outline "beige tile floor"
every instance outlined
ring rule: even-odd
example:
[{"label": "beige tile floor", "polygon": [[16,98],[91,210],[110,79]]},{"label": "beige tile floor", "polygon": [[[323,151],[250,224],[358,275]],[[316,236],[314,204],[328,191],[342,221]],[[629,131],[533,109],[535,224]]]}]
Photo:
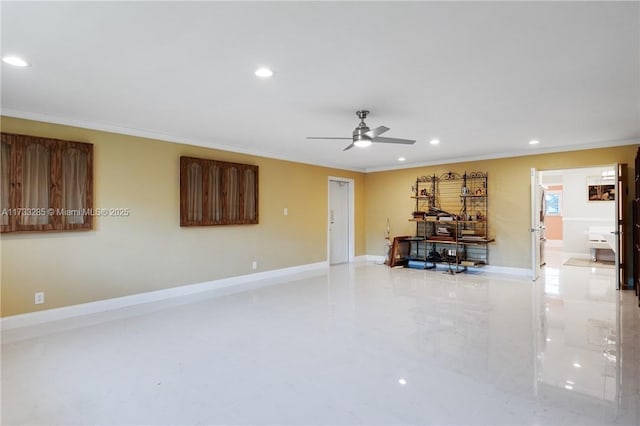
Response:
[{"label": "beige tile floor", "polygon": [[435,271],[410,270],[363,263],[336,266],[321,271],[173,301],[3,332],[2,355],[2,425],[61,424],[105,425],[314,424],[573,425],[640,424],[640,313],[633,291],[617,292],[614,288],[612,270],[562,266],[562,253],[549,251],[543,277],[536,284],[522,277],[483,273],[450,275]]}]

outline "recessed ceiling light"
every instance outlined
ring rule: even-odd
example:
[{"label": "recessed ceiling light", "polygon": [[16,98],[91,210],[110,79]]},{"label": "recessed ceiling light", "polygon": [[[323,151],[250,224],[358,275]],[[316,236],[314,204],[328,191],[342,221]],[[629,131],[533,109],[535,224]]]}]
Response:
[{"label": "recessed ceiling light", "polygon": [[273,75],[273,71],[267,68],[261,67],[263,68],[260,68],[255,71],[255,75],[262,78],[267,78],[272,76]]},{"label": "recessed ceiling light", "polygon": [[574,387],[568,384],[566,386],[565,384],[565,389],[570,390],[574,389],[572,388]]},{"label": "recessed ceiling light", "polygon": [[432,139],[431,141],[430,139],[430,144],[433,145],[437,145],[441,142],[437,139]]},{"label": "recessed ceiling light", "polygon": [[8,64],[18,67],[27,67],[30,65],[28,62],[21,58],[16,56],[4,56],[6,57],[2,57],[2,61]]},{"label": "recessed ceiling light", "polygon": [[573,363],[573,366],[576,368],[581,368],[581,364],[580,364],[576,362],[577,363]]},{"label": "recessed ceiling light", "polygon": [[406,158],[404,157],[400,157],[399,156],[398,161],[402,162],[406,160]]},{"label": "recessed ceiling light", "polygon": [[530,145],[534,145],[539,144],[539,141],[537,140],[530,140],[529,143]]},{"label": "recessed ceiling light", "polygon": [[402,378],[398,380],[398,383],[402,385],[406,385],[407,383],[407,381],[403,378]]}]

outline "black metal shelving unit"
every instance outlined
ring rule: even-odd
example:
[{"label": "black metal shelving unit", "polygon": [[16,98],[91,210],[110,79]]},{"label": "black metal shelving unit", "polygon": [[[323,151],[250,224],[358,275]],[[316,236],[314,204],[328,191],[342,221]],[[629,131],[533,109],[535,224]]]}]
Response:
[{"label": "black metal shelving unit", "polygon": [[416,224],[415,237],[410,239],[411,247],[407,266],[415,268],[428,269],[436,268],[439,263],[447,266],[446,272],[453,274],[466,271],[469,266],[480,266],[488,264],[488,244],[494,240],[489,237],[488,214],[488,177],[486,172],[476,172],[459,174],[454,172],[448,172],[438,176],[434,175],[418,177],[412,189],[412,198],[416,200],[412,219]]}]

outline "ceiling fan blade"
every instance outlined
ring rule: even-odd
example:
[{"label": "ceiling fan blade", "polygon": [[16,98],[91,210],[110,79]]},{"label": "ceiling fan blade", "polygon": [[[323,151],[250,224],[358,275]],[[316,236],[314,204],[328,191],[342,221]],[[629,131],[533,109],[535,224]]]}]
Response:
[{"label": "ceiling fan blade", "polygon": [[405,144],[415,144],[416,140],[402,139],[395,138],[381,137],[377,137],[372,140],[372,142],[377,143],[379,142],[384,143]]},{"label": "ceiling fan blade", "polygon": [[339,140],[352,140],[352,137],[306,137],[306,139],[322,139]]},{"label": "ceiling fan blade", "polygon": [[388,127],[383,126],[379,126],[379,127],[370,130],[365,133],[365,135],[366,135],[373,139],[377,138],[380,135],[390,130]]},{"label": "ceiling fan blade", "polygon": [[350,145],[343,149],[343,151],[346,151],[354,147],[355,146],[354,143],[351,143]]}]

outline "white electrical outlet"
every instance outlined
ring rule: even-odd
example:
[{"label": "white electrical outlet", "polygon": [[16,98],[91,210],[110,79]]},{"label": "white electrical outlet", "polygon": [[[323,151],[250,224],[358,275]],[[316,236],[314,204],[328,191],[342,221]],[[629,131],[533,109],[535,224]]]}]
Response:
[{"label": "white electrical outlet", "polygon": [[288,214],[288,208],[285,207],[283,211],[284,216],[287,216]]},{"label": "white electrical outlet", "polygon": [[252,263],[252,268],[253,270],[257,269],[257,261],[254,260]]},{"label": "white electrical outlet", "polygon": [[45,300],[44,292],[36,292],[34,296],[34,303],[37,304],[43,304]]}]

